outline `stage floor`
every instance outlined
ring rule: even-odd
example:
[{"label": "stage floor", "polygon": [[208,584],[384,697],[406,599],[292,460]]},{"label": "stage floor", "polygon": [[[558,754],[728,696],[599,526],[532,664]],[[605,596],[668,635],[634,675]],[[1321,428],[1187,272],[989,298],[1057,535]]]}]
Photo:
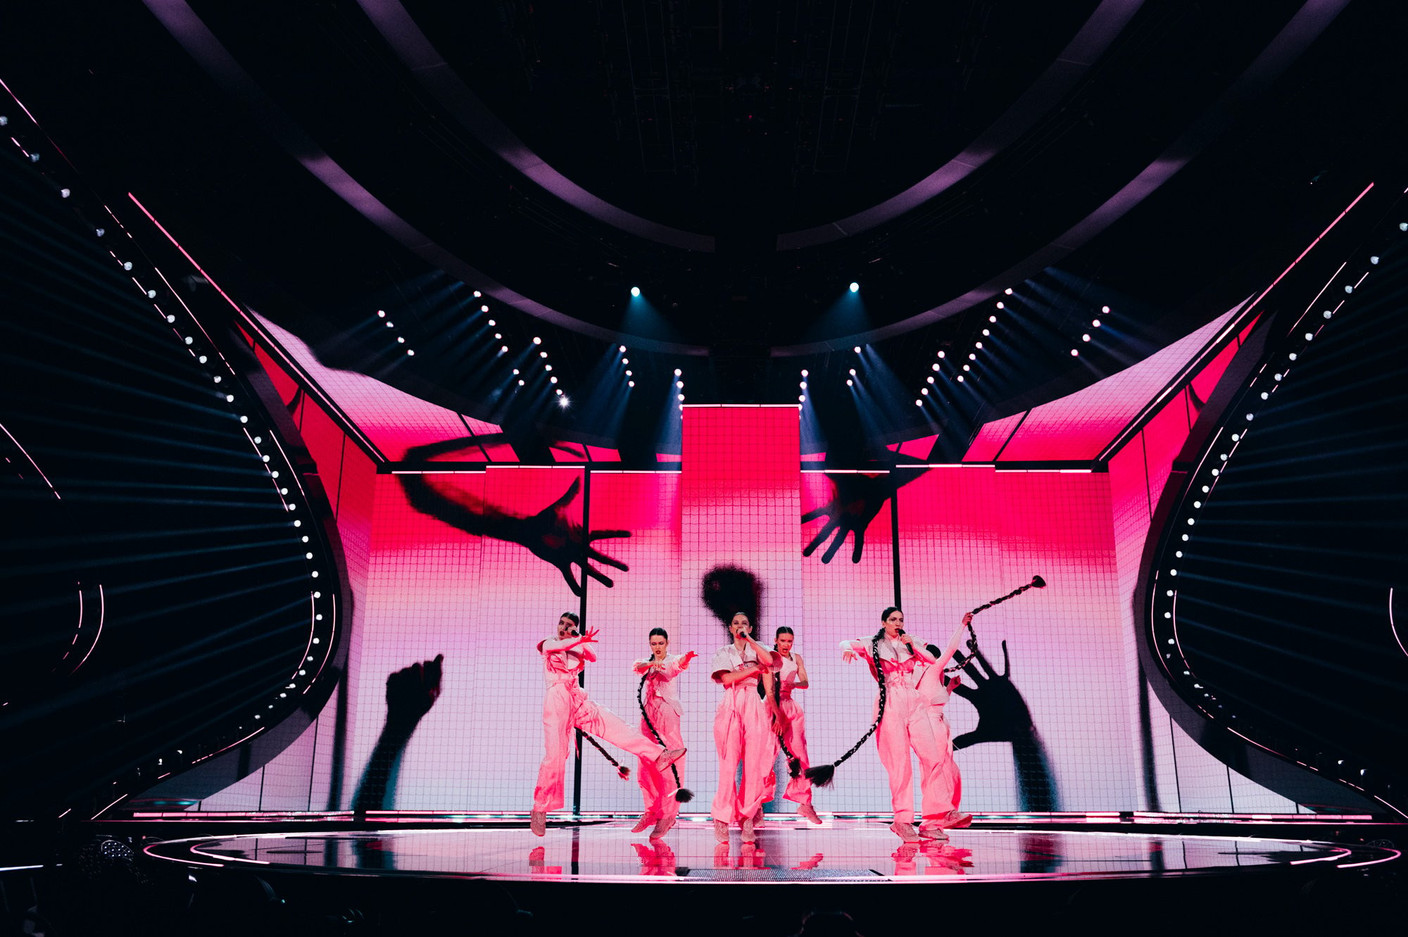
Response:
[{"label": "stage floor", "polygon": [[1174,830],[1126,832],[996,828],[980,824],[951,832],[948,842],[902,843],[882,819],[830,819],[818,827],[792,818],[770,819],[761,827],[756,845],[743,844],[734,830],[728,844],[717,844],[708,816],[690,816],[658,842],[631,832],[631,820],[551,821],[546,837],[535,837],[523,821],[509,820],[426,829],[387,829],[253,833],[167,840],[146,847],[152,857],[197,867],[310,873],[434,877],[506,881],[570,881],[604,883],[786,883],[848,884],[966,882],[1067,881],[1234,874],[1311,865],[1348,869],[1389,862],[1399,854],[1390,848],[1251,836],[1187,835]]}]

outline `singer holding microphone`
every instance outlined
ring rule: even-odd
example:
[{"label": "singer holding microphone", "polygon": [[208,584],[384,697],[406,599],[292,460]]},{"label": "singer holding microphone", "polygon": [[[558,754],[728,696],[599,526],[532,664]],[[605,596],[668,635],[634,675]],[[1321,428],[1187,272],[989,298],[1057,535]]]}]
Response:
[{"label": "singer holding microphone", "polygon": [[[948,838],[944,828],[965,825],[968,818],[958,811],[958,773],[953,763],[947,725],[943,722],[942,710],[920,686],[926,675],[942,680],[942,671],[956,650],[973,614],[967,612],[945,651],[935,658],[924,642],[913,638],[904,631],[904,613],[894,606],[881,612],[882,628],[869,638],[842,641],[843,660],[865,659],[879,685],[876,720],[870,731],[877,732],[878,754],[888,776],[895,820],[889,828],[907,842]],[[919,757],[922,818],[919,828],[915,827],[911,750]],[[853,749],[829,768],[833,768],[857,749]]]},{"label": "singer holding microphone", "polygon": [[723,687],[724,693],[716,710],[714,733],[719,759],[719,780],[711,810],[717,841],[727,842],[731,825],[738,825],[743,843],[756,842],[755,824],[762,819],[762,806],[772,793],[764,784],[771,768],[777,744],[772,727],[772,717],[758,687],[763,675],[777,670],[777,656],[755,641],[751,635],[752,625],[746,612],[735,613],[727,627],[732,641],[715,652],[710,669],[712,679]]}]

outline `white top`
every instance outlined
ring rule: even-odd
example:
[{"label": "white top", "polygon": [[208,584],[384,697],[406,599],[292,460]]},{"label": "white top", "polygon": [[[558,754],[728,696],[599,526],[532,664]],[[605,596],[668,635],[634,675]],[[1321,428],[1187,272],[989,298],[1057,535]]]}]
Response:
[{"label": "white top", "polygon": [[[732,642],[716,651],[711,662],[710,671],[711,676],[724,672],[742,669],[746,665],[757,661],[757,654],[751,645],[746,645],[741,652]],[[734,683],[729,689],[745,687],[756,692],[757,676]],[[774,661],[781,656],[774,654]]]},{"label": "white top", "polygon": [[547,639],[536,645],[539,652],[543,654],[545,678],[550,683],[572,681],[585,667],[586,663],[595,661],[596,657],[588,644],[574,644],[580,639],[573,637]]},{"label": "white top", "polygon": [[[685,670],[681,665],[682,656],[668,653],[659,666],[646,671],[646,680],[642,698],[647,705],[656,702],[669,707],[678,714],[683,715],[674,678]],[[645,667],[655,662],[653,657],[634,662],[636,667]]]},{"label": "white top", "polygon": [[797,681],[799,670],[795,658],[786,656],[779,653],[777,655],[781,660],[781,665],[779,673],[779,698],[786,699],[791,697],[793,689]]},{"label": "white top", "polygon": [[[915,689],[933,661],[925,646],[925,642],[912,636],[914,654],[910,654],[910,646],[898,638],[890,639],[882,634],[877,643],[877,650],[880,660],[879,665],[885,679],[887,688],[900,688]],[[841,649],[851,651],[870,661],[872,638],[846,639],[841,642]]]}]

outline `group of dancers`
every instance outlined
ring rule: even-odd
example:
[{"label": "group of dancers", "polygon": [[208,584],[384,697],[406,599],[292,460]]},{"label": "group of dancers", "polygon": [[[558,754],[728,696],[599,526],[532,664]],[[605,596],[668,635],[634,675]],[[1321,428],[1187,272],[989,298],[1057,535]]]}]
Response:
[{"label": "group of dancers", "polygon": [[[881,627],[873,636],[841,642],[843,661],[864,660],[877,682],[876,715],[868,732],[834,763],[813,767],[808,760],[804,713],[792,694],[808,687],[807,671],[791,628],[778,628],[771,650],[755,640],[750,616],[738,611],[726,625],[731,640],[713,655],[709,674],[724,690],[713,721],[720,776],[710,811],[717,840],[725,843],[736,826],[744,843],[755,842],[765,803],[773,796],[778,751],[785,754],[790,775],[783,797],[797,804],[797,814],[816,825],[822,822],[812,805],[813,784],[827,786],[836,768],[853,755],[876,733],[880,759],[888,775],[894,819],[889,828],[906,842],[947,839],[947,830],[967,826],[972,817],[959,809],[961,782],[943,709],[959,678],[945,673],[973,616],[967,613],[944,651],[913,638],[903,630],[904,612],[892,606],[881,614]],[[656,627],[649,632],[650,655],[632,665],[641,682],[638,694],[642,718],[638,730],[588,699],[578,677],[594,656],[597,629],[581,630],[578,616],[569,612],[559,618],[556,638],[539,642],[547,681],[543,713],[545,744],[529,823],[534,835],[545,835],[547,812],[564,806],[565,764],[574,727],[637,756],[644,811],[633,832],[651,828],[650,839],[662,838],[675,824],[680,804],[693,796],[681,783],[685,751],[676,681],[697,654],[671,655],[667,631]],[[911,750],[919,760],[921,815],[915,823]]]}]

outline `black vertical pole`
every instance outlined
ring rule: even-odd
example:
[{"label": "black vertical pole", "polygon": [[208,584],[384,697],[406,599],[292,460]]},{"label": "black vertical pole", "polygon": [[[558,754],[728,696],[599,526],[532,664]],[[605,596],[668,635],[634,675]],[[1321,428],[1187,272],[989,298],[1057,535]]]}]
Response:
[{"label": "black vertical pole", "polygon": [[[586,572],[589,554],[589,511],[591,488],[591,473],[589,468],[584,468],[582,495],[581,573],[580,578],[581,585],[578,612],[583,632],[588,627],[587,608],[587,577]],[[576,729],[573,777],[573,816],[580,816],[581,809],[582,759],[583,737],[582,730]],[[585,667],[579,674],[579,686],[585,688]]]},{"label": "black vertical pole", "polygon": [[894,484],[891,496],[891,509],[890,513],[891,525],[892,567],[894,595],[893,603],[896,607],[903,608],[901,593],[901,572],[898,503],[899,484]]}]

